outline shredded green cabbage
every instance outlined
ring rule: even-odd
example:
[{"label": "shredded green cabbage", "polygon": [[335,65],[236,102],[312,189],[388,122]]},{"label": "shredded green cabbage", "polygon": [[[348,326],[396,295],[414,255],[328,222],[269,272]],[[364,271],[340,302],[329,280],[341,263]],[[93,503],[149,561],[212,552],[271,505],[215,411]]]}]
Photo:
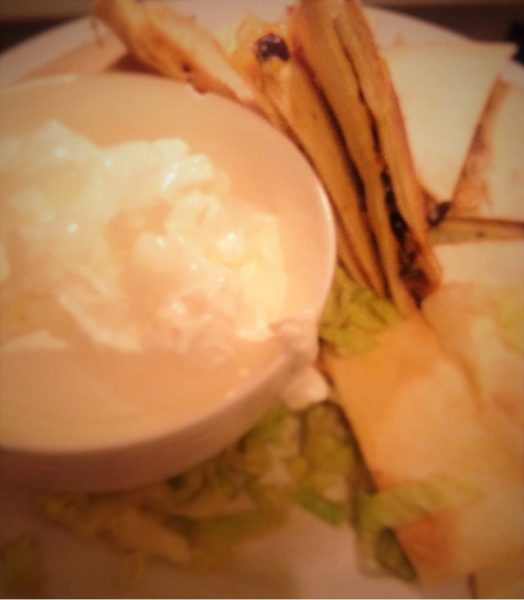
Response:
[{"label": "shredded green cabbage", "polygon": [[303,428],[304,433],[302,450],[302,454],[308,464],[310,470],[343,475],[350,475],[356,465],[357,457],[357,450],[352,436],[348,435],[347,427],[341,414],[337,411],[327,408],[328,405],[321,404],[312,406],[305,412]]},{"label": "shredded green cabbage", "polygon": [[414,482],[396,485],[386,490],[375,493],[361,489],[358,493],[356,507],[356,525],[363,556],[376,562],[387,570],[404,579],[411,580],[414,576],[413,570],[395,538],[393,532],[395,528],[416,521],[421,518],[470,502],[477,495],[473,490],[457,483],[439,477],[430,482]]},{"label": "shredded green cabbage", "polygon": [[391,529],[383,529],[377,538],[374,552],[374,556],[377,563],[387,571],[405,581],[414,581],[416,578],[416,573],[414,569],[399,543],[394,533]]},{"label": "shredded green cabbage", "polygon": [[301,486],[296,491],[295,497],[299,504],[312,513],[328,523],[335,525],[341,525],[347,521],[348,513],[348,507],[347,503],[337,502],[324,496],[312,488]]},{"label": "shredded green cabbage", "polygon": [[205,520],[195,521],[188,524],[188,536],[194,551],[194,555],[197,560],[208,560],[218,555],[222,559],[234,549],[236,545],[273,530],[282,524],[284,515],[280,511],[276,512],[252,510],[246,510],[227,515],[216,516]]},{"label": "shredded green cabbage", "polygon": [[401,317],[394,305],[388,301],[380,298],[371,291],[358,286],[347,274],[340,265],[336,270],[331,290],[322,315],[319,333],[320,338],[334,345],[347,353],[352,354],[363,352],[371,348],[375,344],[376,336],[386,328],[400,321]]},{"label": "shredded green cabbage", "polygon": [[387,527],[397,527],[442,510],[459,505],[472,498],[472,491],[457,483],[440,478],[436,478],[431,482],[415,482],[396,485],[386,490],[370,495],[361,494],[361,518],[365,520],[368,528],[372,526]]},{"label": "shredded green cabbage", "polygon": [[194,563],[212,565],[228,560],[239,545],[256,536],[264,535],[285,523],[293,507],[301,507],[332,526],[354,522],[359,537],[361,554],[366,559],[405,580],[412,580],[416,575],[393,533],[395,527],[467,501],[473,494],[453,483],[437,479],[431,483],[409,483],[376,493],[357,446],[340,408],[329,400],[295,413],[282,405],[276,406],[245,436],[215,457],[168,481],[131,492],[98,495],[80,494],[54,494],[44,503],[44,511],[48,518],[66,527],[78,536],[89,539],[98,538],[139,556],[160,558],[174,564]]},{"label": "shredded green cabbage", "polygon": [[180,475],[160,484],[129,492],[97,495],[83,494],[54,494],[43,503],[44,515],[85,539],[99,538],[117,547],[149,556],[156,556],[175,564],[204,560],[218,554],[223,556],[234,551],[238,544],[269,531],[285,522],[294,506],[300,506],[330,524],[339,525],[348,522],[351,504],[348,478],[357,470],[360,461],[355,443],[339,408],[331,402],[323,402],[296,413],[279,404],[272,409],[238,442],[211,459]]},{"label": "shredded green cabbage", "polygon": [[[246,540],[265,533],[284,523],[293,507],[301,507],[334,527],[356,520],[363,533],[384,531],[383,505],[392,507],[392,501],[382,496],[370,496],[371,484],[351,431],[340,409],[334,402],[326,401],[299,411],[293,411],[278,403],[243,437],[218,455],[167,481],[138,490],[109,494],[54,494],[43,503],[43,512],[47,517],[85,539],[100,539],[140,557],[154,556],[176,564],[205,561],[227,556]],[[370,347],[379,333],[401,318],[393,305],[359,286],[339,267],[324,311],[320,333],[321,337],[348,352],[359,352]],[[386,563],[405,573],[409,570],[409,564],[395,545],[395,538],[373,533],[373,542]]]}]

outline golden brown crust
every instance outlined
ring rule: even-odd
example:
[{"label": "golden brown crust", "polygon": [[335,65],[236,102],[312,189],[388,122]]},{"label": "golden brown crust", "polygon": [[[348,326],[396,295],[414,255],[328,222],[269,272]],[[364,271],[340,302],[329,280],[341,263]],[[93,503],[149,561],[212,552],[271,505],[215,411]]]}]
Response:
[{"label": "golden brown crust", "polygon": [[95,15],[115,31],[136,58],[149,67],[165,75],[181,81],[189,81],[199,92],[212,91],[238,100],[252,106],[256,106],[256,101],[249,87],[231,66],[223,50],[210,33],[198,25],[195,20],[180,14],[168,6],[157,2],[148,2],[140,3],[133,0],[95,0],[94,9]]},{"label": "golden brown crust", "polygon": [[488,219],[482,217],[470,216],[449,216],[430,232],[430,239],[434,245],[443,244],[467,242],[472,242],[484,240],[516,240],[524,238],[524,223],[520,222],[504,220]]},{"label": "golden brown crust", "polygon": [[[414,300],[402,280],[399,243],[392,231],[386,197],[387,192],[383,177],[385,165],[374,136],[374,126],[371,116],[362,96],[358,79],[351,63],[346,56],[334,26],[333,16],[337,8],[336,0],[303,0],[293,11],[289,20],[290,35],[298,51],[303,55],[332,109],[343,134],[346,147],[357,170],[363,185],[363,193],[371,227],[374,234],[387,282],[388,291],[401,311],[407,314],[416,308]],[[323,40],[322,47],[314,42],[319,39]]]},{"label": "golden brown crust", "polygon": [[285,30],[282,22],[266,22],[249,13],[235,26],[233,47],[228,50],[228,58],[232,65],[245,80],[249,82],[263,113],[271,123],[297,141],[284,118],[266,95],[254,49],[257,40],[270,33],[274,33],[280,36],[285,36]]},{"label": "golden brown crust", "polygon": [[[317,171],[332,199],[337,218],[340,224],[339,237],[345,234],[346,242],[357,262],[346,265],[356,280],[380,292],[381,288],[381,275],[370,231],[360,207],[360,195],[356,181],[339,135],[331,119],[322,97],[305,69],[293,56],[284,62],[277,58],[259,64],[259,76],[265,93],[288,124],[290,129]],[[349,259],[347,254],[343,257]]]},{"label": "golden brown crust", "polygon": [[401,214],[417,236],[423,239],[426,231],[426,225],[421,191],[417,183],[414,166],[410,154],[406,132],[395,91],[386,65],[379,52],[368,22],[358,0],[336,0],[335,24],[340,40],[355,71],[364,97],[374,119],[383,154],[390,171]]},{"label": "golden brown crust", "polygon": [[341,42],[354,69],[364,98],[373,118],[379,143],[387,166],[396,205],[409,233],[409,240],[416,263],[413,270],[417,273],[414,292],[418,296],[424,296],[437,286],[440,279],[440,269],[433,253],[428,239],[424,197],[417,181],[415,170],[399,105],[387,67],[379,52],[369,25],[358,0],[336,0],[334,12],[335,25]]}]

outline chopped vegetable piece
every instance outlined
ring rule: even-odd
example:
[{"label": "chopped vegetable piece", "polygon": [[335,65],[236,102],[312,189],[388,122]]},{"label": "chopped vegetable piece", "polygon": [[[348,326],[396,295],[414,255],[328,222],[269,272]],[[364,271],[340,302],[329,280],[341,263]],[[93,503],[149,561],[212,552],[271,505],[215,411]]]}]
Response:
[{"label": "chopped vegetable piece", "polygon": [[361,494],[360,513],[359,517],[361,524],[370,530],[373,528],[396,527],[449,508],[468,502],[475,495],[472,490],[456,483],[441,479],[437,479],[432,483],[418,482],[400,484],[375,494]]},{"label": "chopped vegetable piece", "polygon": [[388,570],[398,575],[408,575],[408,569],[398,551],[393,546],[392,541],[387,539],[393,529],[439,512],[468,502],[477,495],[474,491],[456,483],[442,479],[437,479],[431,483],[421,482],[400,484],[374,494],[362,490],[358,492],[356,511],[356,524],[363,557],[368,560],[372,559]]},{"label": "chopped vegetable piece", "polygon": [[378,563],[387,571],[406,581],[414,581],[416,578],[416,573],[408,558],[402,549],[393,531],[389,529],[384,529],[378,537],[375,552],[375,556]]},{"label": "chopped vegetable piece", "polygon": [[137,549],[144,553],[160,558],[174,564],[188,564],[191,558],[189,546],[187,540],[173,529],[164,526],[162,522],[155,517],[135,508],[129,508],[117,515],[106,525],[104,533],[115,545],[127,550],[133,550]]},{"label": "chopped vegetable piece", "polygon": [[235,514],[211,518],[193,523],[190,529],[190,538],[192,542],[198,549],[211,552],[227,552],[232,550],[236,544],[272,530],[283,523],[281,517],[278,513],[251,511],[244,511]]},{"label": "chopped vegetable piece", "polygon": [[[281,404],[275,406],[242,438],[218,455],[167,481],[138,490],[101,495],[79,494],[56,494],[48,498],[43,507],[47,517],[85,539],[100,538],[138,558],[140,565],[148,558],[159,558],[175,564],[195,563],[214,564],[228,559],[239,545],[255,537],[266,534],[284,523],[294,506],[298,505],[334,527],[352,520],[356,522],[365,552],[377,564],[407,580],[413,575],[410,565],[402,553],[390,528],[424,513],[445,505],[454,486],[443,486],[437,491],[416,485],[406,485],[373,495],[373,487],[343,413],[335,403],[326,401],[296,412]],[[360,298],[369,299],[370,295],[350,282],[349,286]]]},{"label": "chopped vegetable piece", "polygon": [[304,425],[303,455],[312,468],[328,473],[336,473],[344,475],[350,474],[354,467],[356,460],[356,450],[348,433],[342,417],[335,405],[320,404],[311,407],[306,413]]},{"label": "chopped vegetable piece", "polygon": [[298,503],[310,512],[319,517],[323,520],[333,525],[339,525],[343,524],[347,517],[347,506],[342,503],[330,500],[310,488],[304,487],[300,487],[297,491],[295,496]]},{"label": "chopped vegetable piece", "polygon": [[249,493],[256,507],[263,512],[277,514],[277,513],[284,514],[291,506],[292,497],[288,486],[281,486],[262,484],[256,481],[249,489]]},{"label": "chopped vegetable piece", "polygon": [[279,439],[285,420],[289,416],[289,412],[283,404],[277,404],[276,406],[269,410],[263,418],[255,424],[255,425],[243,438],[244,443],[248,445],[256,441],[261,442],[273,442]]},{"label": "chopped vegetable piece", "polygon": [[351,354],[361,353],[368,350],[374,345],[376,336],[386,328],[400,321],[401,317],[396,308],[388,301],[380,298],[372,291],[361,287],[349,277],[340,265],[336,270],[332,288],[324,309],[321,321],[319,334],[321,339],[332,344],[342,351]]}]

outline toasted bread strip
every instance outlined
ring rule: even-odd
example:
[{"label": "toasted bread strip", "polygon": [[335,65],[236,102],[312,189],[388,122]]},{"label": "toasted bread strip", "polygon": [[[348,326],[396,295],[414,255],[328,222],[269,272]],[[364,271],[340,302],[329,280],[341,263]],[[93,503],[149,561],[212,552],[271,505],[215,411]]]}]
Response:
[{"label": "toasted bread strip", "polygon": [[334,16],[337,33],[356,74],[365,101],[372,115],[381,150],[387,166],[395,204],[400,216],[399,225],[403,234],[407,234],[403,242],[404,252],[401,260],[408,258],[404,271],[412,271],[408,275],[413,285],[412,292],[418,298],[424,297],[437,286],[440,276],[440,269],[428,239],[424,197],[418,183],[398,102],[387,67],[380,54],[368,22],[358,0],[335,0],[334,5]]},{"label": "toasted bread strip", "polygon": [[[373,239],[360,209],[358,184],[347,161],[341,139],[333,123],[324,99],[301,62],[289,53],[289,44],[285,22],[268,23],[249,14],[236,25],[233,35],[230,31],[229,54],[232,63],[252,85],[261,97],[268,99],[286,125],[289,134],[302,148],[316,169],[333,201],[336,215],[338,247],[339,258],[359,283],[376,289],[380,294],[384,294],[383,277],[373,251]],[[345,209],[344,202],[350,205]]]},{"label": "toasted bread strip", "polygon": [[340,219],[339,215],[335,211],[335,219],[337,246],[337,254],[338,258],[354,279],[357,282],[363,286],[367,287],[369,285],[362,271],[359,263],[355,255],[354,250]]},{"label": "toasted bread strip", "polygon": [[384,295],[383,276],[375,253],[374,242],[364,212],[361,208],[361,197],[357,181],[345,151],[344,146],[321,92],[312,80],[311,76],[300,60],[291,53],[285,22],[268,23],[248,14],[236,27],[233,35],[230,31],[229,54],[232,63],[259,94],[269,100],[287,125],[288,132],[309,158],[323,182],[332,199],[337,218],[339,249],[339,257],[357,281]]},{"label": "toasted bread strip", "polygon": [[136,58],[146,65],[163,74],[177,80],[188,81],[200,92],[212,91],[238,100],[246,104],[257,108],[258,104],[251,89],[230,64],[222,48],[209,32],[198,25],[195,20],[180,14],[167,5],[155,2],[138,2],[134,0],[95,0],[94,9],[95,15],[106,23],[122,40]]},{"label": "toasted bread strip", "polygon": [[524,239],[524,222],[504,220],[489,219],[473,216],[454,216],[452,215],[447,217],[438,225],[430,231],[430,238],[433,245],[480,241],[483,240],[513,240]]},{"label": "toasted bread strip", "polygon": [[[226,35],[229,39],[221,41],[227,56],[231,64],[242,77],[249,83],[266,118],[277,127],[289,135],[290,131],[286,122],[271,102],[265,95],[257,78],[258,69],[253,49],[256,40],[271,32],[276,32],[284,36],[283,22],[265,22],[249,12],[244,18],[230,27]],[[217,35],[224,34],[224,30]]]},{"label": "toasted bread strip", "polygon": [[[360,205],[360,193],[341,139],[333,123],[324,101],[309,74],[295,58],[291,56],[285,62],[277,57],[258,63],[260,80],[266,94],[277,108],[288,124],[291,131],[311,161],[332,199],[341,227],[347,238],[347,242],[359,264],[347,266],[353,276],[361,283],[365,283],[380,293],[383,289],[383,279],[375,252],[372,237]],[[339,238],[342,233],[339,228]]]},{"label": "toasted bread strip", "polygon": [[[290,36],[297,49],[305,59],[336,117],[345,141],[346,147],[362,181],[371,228],[375,235],[390,294],[401,311],[408,314],[417,306],[400,276],[399,243],[392,231],[386,199],[387,190],[382,179],[384,164],[374,137],[372,119],[360,93],[359,83],[351,63],[347,58],[334,26],[333,16],[337,6],[336,0],[303,0],[292,12],[289,21]],[[319,39],[323,41],[322,46],[315,42]]]}]

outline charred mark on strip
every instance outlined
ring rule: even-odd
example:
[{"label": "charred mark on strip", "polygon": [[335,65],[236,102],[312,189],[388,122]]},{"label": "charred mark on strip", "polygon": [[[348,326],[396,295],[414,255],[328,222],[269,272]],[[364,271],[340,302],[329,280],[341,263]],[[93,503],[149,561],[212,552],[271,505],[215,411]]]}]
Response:
[{"label": "charred mark on strip", "polygon": [[382,175],[382,179],[386,195],[386,200],[391,228],[398,243],[399,276],[404,282],[409,291],[418,304],[430,291],[430,283],[427,278],[426,274],[419,264],[419,259],[422,250],[414,238],[409,228],[396,205],[395,198],[390,179],[388,174],[385,171]]},{"label": "charred mark on strip", "polygon": [[290,56],[289,50],[285,40],[280,36],[271,32],[257,40],[255,44],[255,53],[258,61],[262,63],[267,61],[272,58],[277,57],[284,61],[289,60]]},{"label": "charred mark on strip", "polygon": [[389,215],[391,227],[394,234],[398,241],[403,245],[407,231],[407,227],[405,222],[401,214],[396,210],[392,210]]},{"label": "charred mark on strip", "polygon": [[428,200],[426,207],[426,211],[428,223],[430,227],[435,227],[441,223],[445,218],[451,206],[451,202],[436,203],[432,200]]},{"label": "charred mark on strip", "polygon": [[382,174],[382,179],[386,195],[386,200],[391,228],[397,240],[401,246],[405,243],[406,234],[408,233],[408,228],[406,222],[397,208],[391,182],[388,174],[384,172]]}]

